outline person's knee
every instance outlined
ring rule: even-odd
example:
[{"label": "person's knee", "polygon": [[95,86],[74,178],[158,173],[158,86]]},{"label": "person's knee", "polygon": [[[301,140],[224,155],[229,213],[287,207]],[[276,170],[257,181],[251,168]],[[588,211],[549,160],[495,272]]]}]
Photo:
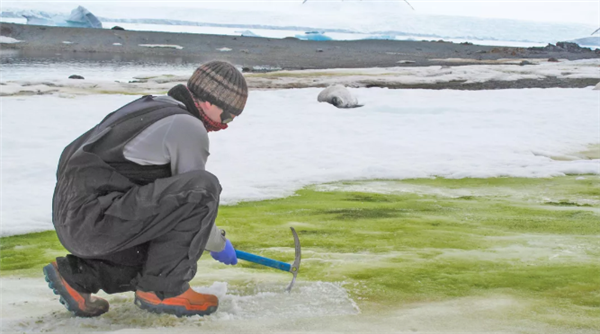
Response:
[{"label": "person's knee", "polygon": [[180,174],[174,177],[180,185],[182,190],[197,191],[201,192],[208,196],[213,197],[218,199],[220,195],[222,188],[217,177],[211,173],[206,171],[192,171],[186,173]]},{"label": "person's knee", "polygon": [[219,181],[217,177],[211,173],[206,171],[193,171],[181,175],[189,174],[188,178],[189,177],[192,183],[194,183],[198,186],[209,189],[209,190],[218,194],[221,192],[221,186]]}]

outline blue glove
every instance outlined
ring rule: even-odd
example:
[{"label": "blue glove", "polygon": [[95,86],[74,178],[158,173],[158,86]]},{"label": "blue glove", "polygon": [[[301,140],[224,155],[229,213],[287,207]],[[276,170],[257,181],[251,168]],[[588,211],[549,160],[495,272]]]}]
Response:
[{"label": "blue glove", "polygon": [[236,265],[237,263],[237,257],[234,249],[231,243],[227,238],[226,240],[225,247],[222,251],[218,252],[215,252],[211,251],[210,253],[211,255],[214,259],[227,265]]}]

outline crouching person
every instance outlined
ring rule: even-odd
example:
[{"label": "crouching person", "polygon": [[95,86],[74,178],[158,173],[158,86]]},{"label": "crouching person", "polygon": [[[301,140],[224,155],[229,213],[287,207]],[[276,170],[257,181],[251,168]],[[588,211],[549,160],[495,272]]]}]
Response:
[{"label": "crouching person", "polygon": [[108,311],[109,302],[93,295],[101,289],[110,294],[135,291],[135,304],[142,308],[157,313],[171,313],[179,316],[206,315],[218,310],[217,296],[198,293],[191,289],[189,283],[197,273],[197,262],[204,250],[210,251],[214,259],[234,266],[237,262],[234,249],[222,230],[215,226],[221,189],[218,179],[205,169],[209,148],[208,132],[226,129],[228,123],[241,114],[247,99],[248,91],[245,79],[235,67],[226,62],[214,61],[202,65],[193,73],[186,85],[177,85],[170,90],[167,96],[143,96],[108,115],[97,125],[79,137],[65,148],[60,158],[53,201],[53,222],[60,241],[71,254],[61,257],[44,267],[44,273],[51,289],[60,296],[60,301],[77,316],[88,317],[98,316]]}]

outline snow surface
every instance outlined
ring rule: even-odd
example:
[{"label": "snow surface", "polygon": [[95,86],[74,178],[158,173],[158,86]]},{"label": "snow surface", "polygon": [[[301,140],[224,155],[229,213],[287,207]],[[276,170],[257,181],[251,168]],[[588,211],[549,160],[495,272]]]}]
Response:
[{"label": "snow surface", "polygon": [[13,44],[21,42],[21,41],[10,37],[4,36],[0,36],[0,43],[7,44]]},{"label": "snow surface", "polygon": [[[140,309],[134,305],[132,293],[127,293],[110,295],[100,292],[99,297],[108,299],[111,309],[107,314],[96,318],[75,318],[58,301],[58,297],[53,295],[42,278],[0,278],[2,298],[2,333],[30,333],[51,332],[55,333],[106,332],[128,333],[148,329],[162,328],[162,333],[169,331],[163,327],[178,326],[177,330],[190,330],[194,332],[227,328],[246,322],[260,322],[264,328],[277,322],[305,321],[314,318],[326,318],[360,314],[360,311],[341,284],[321,282],[298,283],[290,294],[284,292],[285,285],[266,281],[250,283],[256,286],[248,293],[241,294],[229,288],[226,282],[218,281],[209,286],[194,286],[195,291],[216,295],[219,299],[219,310],[210,316],[177,318],[170,315],[156,315]],[[262,274],[246,273],[247,277],[264,278]],[[27,289],[28,293],[24,294],[22,289]],[[245,271],[238,268],[238,273]]]},{"label": "snow surface", "polygon": [[[246,74],[250,87],[269,89],[277,88],[326,86],[338,84],[354,87],[368,86],[374,82],[392,84],[432,84],[450,82],[480,83],[491,80],[500,81],[511,81],[523,79],[540,79],[553,78],[568,79],[595,78],[600,81],[600,60],[594,59],[571,61],[549,62],[545,59],[532,59],[526,60],[536,65],[518,66],[524,59],[504,59],[480,61],[481,65],[451,66],[473,60],[454,58],[437,61],[445,61],[448,66],[429,66],[407,67],[335,69],[291,71],[280,71],[266,75],[260,74]],[[185,83],[198,64],[144,64],[109,62],[93,65],[76,61],[60,62],[43,61],[35,62],[24,62],[14,61],[8,64],[3,64],[2,81],[6,85],[0,86],[0,96],[19,94],[39,94],[51,92],[88,95],[104,91],[130,93],[139,93],[148,91],[165,92],[175,83]],[[74,72],[87,78],[84,83],[65,79]],[[134,79],[146,79],[142,82],[127,83]]]},{"label": "snow surface", "polygon": [[138,45],[142,47],[155,48],[168,48],[181,50],[184,47],[177,45],[158,44],[140,44]]},{"label": "snow surface", "polygon": [[[349,89],[366,106],[356,109],[338,109],[328,104],[317,103],[318,88],[265,91],[252,91],[245,111],[228,130],[211,134],[211,154],[206,168],[218,176],[223,186],[222,200],[224,204],[286,196],[306,185],[344,180],[417,178],[439,176],[452,178],[512,176],[523,177],[548,177],[569,174],[600,174],[600,160],[556,161],[550,158],[584,150],[590,145],[600,143],[600,92],[589,87],[582,89],[531,89],[486,91],[357,89]],[[105,115],[136,98],[128,95],[89,95],[70,98],[55,96],[0,97],[2,112],[2,236],[52,229],[51,202],[57,161],[64,146],[101,120]]]}]

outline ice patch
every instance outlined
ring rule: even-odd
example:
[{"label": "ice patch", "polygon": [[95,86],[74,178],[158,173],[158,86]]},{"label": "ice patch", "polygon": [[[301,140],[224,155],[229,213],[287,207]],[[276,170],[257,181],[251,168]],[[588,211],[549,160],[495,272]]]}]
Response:
[{"label": "ice patch", "polygon": [[10,37],[4,36],[0,36],[0,43],[5,44],[9,44],[20,43],[21,41]]},{"label": "ice patch", "polygon": [[155,48],[167,48],[180,50],[184,48],[183,47],[178,45],[157,44],[140,44],[138,45],[142,47]]},{"label": "ice patch", "polygon": [[283,69],[280,67],[275,67],[266,65],[262,66],[263,65],[256,65],[258,66],[254,66],[251,68],[247,67],[243,68],[243,72],[251,72],[264,73],[280,71]]},{"label": "ice patch", "polygon": [[348,297],[347,291],[340,284],[320,282],[308,283],[300,283],[294,286],[290,294],[284,292],[285,285],[271,284],[255,287],[255,294],[243,296],[228,293],[227,283],[216,282],[209,288],[195,288],[196,292],[215,294],[219,299],[219,311],[209,317],[208,320],[213,321],[269,318],[294,319],[314,317],[333,316],[352,314],[358,314],[360,310],[354,301]]},{"label": "ice patch", "polygon": [[[220,327],[234,325],[243,320],[281,321],[281,322],[333,316],[355,315],[361,312],[341,284],[320,282],[302,283],[294,287],[291,294],[283,292],[285,285],[276,284],[259,286],[249,294],[241,295],[229,291],[228,284],[224,282],[216,282],[209,287],[194,288],[197,292],[214,294],[219,297],[219,308],[216,313],[205,317],[188,317],[180,318],[170,315],[156,315],[140,309],[133,304],[133,293],[110,295],[101,293],[100,297],[107,299],[111,305],[110,311],[101,317],[88,319],[74,317],[59,304],[58,300],[45,285],[44,279],[1,278],[2,288],[3,330],[19,332],[128,332],[132,330],[173,327],[180,331],[199,330],[198,326]],[[26,288],[34,294],[22,294],[21,291]]]}]

